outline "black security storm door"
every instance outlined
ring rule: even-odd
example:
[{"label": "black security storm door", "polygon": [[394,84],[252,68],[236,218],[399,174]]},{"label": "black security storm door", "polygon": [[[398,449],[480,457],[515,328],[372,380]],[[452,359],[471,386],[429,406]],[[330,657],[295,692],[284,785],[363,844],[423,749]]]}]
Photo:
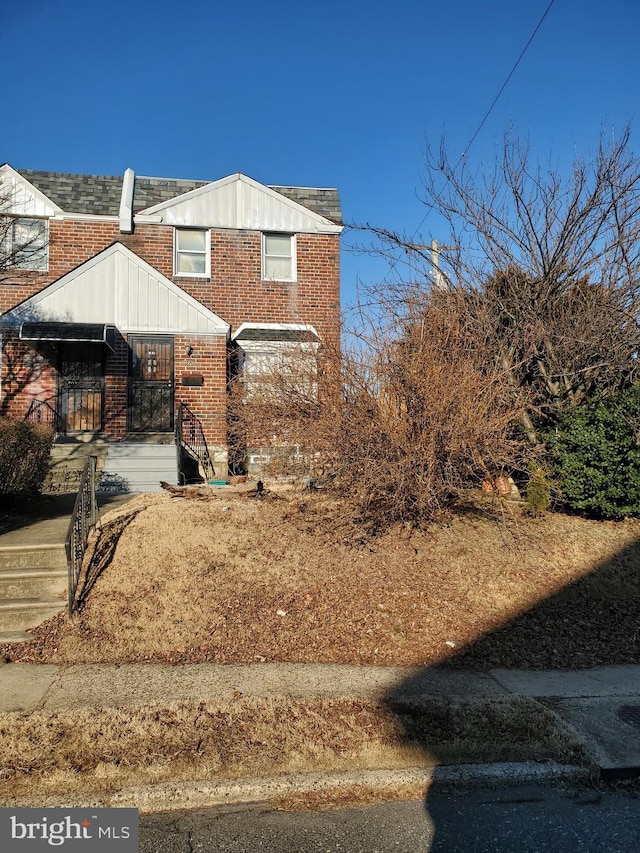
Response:
[{"label": "black security storm door", "polygon": [[174,389],[173,368],[173,338],[164,336],[146,336],[144,337],[130,337],[129,342],[130,350],[128,428],[129,432],[170,432],[173,428]]},{"label": "black security storm door", "polygon": [[58,370],[58,409],[64,422],[66,432],[99,431],[103,428],[104,370],[104,347],[96,342],[61,342]]}]

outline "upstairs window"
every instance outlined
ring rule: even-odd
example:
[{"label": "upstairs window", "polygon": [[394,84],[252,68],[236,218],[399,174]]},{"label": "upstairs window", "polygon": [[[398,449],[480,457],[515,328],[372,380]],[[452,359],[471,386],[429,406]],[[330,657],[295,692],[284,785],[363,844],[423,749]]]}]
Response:
[{"label": "upstairs window", "polygon": [[0,222],[0,268],[12,268],[39,271],[48,271],[48,219],[7,217]]},{"label": "upstairs window", "polygon": [[210,242],[208,230],[190,229],[175,229],[174,276],[183,276],[208,277],[210,273]]},{"label": "upstairs window", "polygon": [[262,244],[262,280],[285,281],[296,281],[295,236],[286,234],[264,233]]}]

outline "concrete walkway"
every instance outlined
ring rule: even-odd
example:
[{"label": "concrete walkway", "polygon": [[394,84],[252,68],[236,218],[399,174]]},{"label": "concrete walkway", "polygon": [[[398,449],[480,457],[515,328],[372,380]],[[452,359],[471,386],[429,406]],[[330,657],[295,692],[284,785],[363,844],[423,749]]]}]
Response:
[{"label": "concrete walkway", "polygon": [[[39,504],[29,511],[5,520],[0,528],[0,548],[22,548],[36,545],[40,546],[64,544],[77,494],[62,494],[53,496],[45,496]],[[98,495],[98,505],[101,513],[117,507],[131,499],[132,495]]]},{"label": "concrete walkway", "polygon": [[192,700],[201,701],[225,699],[240,695],[256,697],[278,696],[371,699],[414,697],[460,699],[530,697],[544,700],[576,731],[604,775],[611,778],[640,774],[640,666],[630,665],[600,667],[584,671],[514,671],[497,669],[486,673],[441,669],[418,670],[402,667],[378,667],[308,664],[260,664],[247,666],[134,664],[116,665],[78,665],[65,668],[50,665],[0,664],[0,708],[1,712],[139,706]]}]

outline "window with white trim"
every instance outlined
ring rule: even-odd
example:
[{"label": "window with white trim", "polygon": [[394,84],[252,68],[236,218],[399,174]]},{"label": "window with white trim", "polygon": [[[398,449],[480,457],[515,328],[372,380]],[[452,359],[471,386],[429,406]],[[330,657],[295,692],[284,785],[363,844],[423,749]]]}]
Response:
[{"label": "window with white trim", "polygon": [[48,219],[6,216],[1,219],[0,226],[0,268],[12,268],[39,271],[48,271]]},{"label": "window with white trim", "polygon": [[296,281],[296,267],[295,236],[290,234],[274,233],[262,233],[262,280],[285,281]]},{"label": "window with white trim", "polygon": [[205,229],[189,229],[175,228],[174,264],[174,276],[208,277],[210,273],[210,246],[209,231]]},{"label": "window with white trim", "polygon": [[240,341],[239,364],[248,397],[255,395],[274,398],[281,394],[285,396],[294,394],[299,399],[315,400],[317,396],[317,368],[318,342],[286,341],[248,341]]}]

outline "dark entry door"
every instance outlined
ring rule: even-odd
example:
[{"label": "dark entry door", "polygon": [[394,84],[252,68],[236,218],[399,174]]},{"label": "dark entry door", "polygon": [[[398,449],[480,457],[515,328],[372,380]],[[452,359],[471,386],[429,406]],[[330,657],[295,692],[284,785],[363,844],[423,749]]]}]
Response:
[{"label": "dark entry door", "polygon": [[63,418],[67,432],[92,431],[96,432],[102,429],[102,419],[104,388],[104,351],[102,345],[86,342],[66,342],[61,345],[58,378],[59,410]]},{"label": "dark entry door", "polygon": [[174,395],[173,368],[173,341],[172,337],[146,336],[129,338],[130,352],[128,426],[130,432],[170,432],[173,428],[173,399]]}]

